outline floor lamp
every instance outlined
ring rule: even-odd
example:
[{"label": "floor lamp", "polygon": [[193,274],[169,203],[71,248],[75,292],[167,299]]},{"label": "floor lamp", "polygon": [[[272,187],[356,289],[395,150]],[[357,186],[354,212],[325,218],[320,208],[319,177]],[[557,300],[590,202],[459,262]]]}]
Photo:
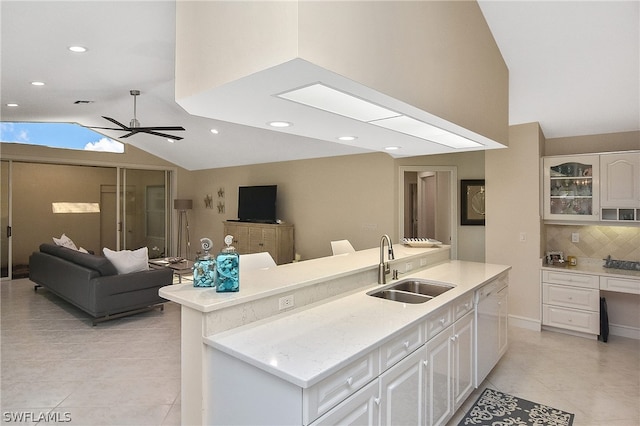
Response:
[{"label": "floor lamp", "polygon": [[185,231],[186,237],[186,258],[189,259],[190,257],[190,242],[189,227],[187,211],[188,210],[192,209],[192,200],[188,199],[174,199],[174,209],[178,210],[178,236],[177,253],[177,257],[182,257],[183,230]]}]

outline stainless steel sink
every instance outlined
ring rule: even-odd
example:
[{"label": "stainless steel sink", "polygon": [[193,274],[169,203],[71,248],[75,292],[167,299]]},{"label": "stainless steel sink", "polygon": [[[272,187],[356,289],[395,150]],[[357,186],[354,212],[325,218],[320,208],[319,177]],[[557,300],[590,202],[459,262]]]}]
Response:
[{"label": "stainless steel sink", "polygon": [[412,279],[407,279],[372,291],[366,294],[374,297],[406,303],[415,304],[424,303],[449,290],[455,287],[444,284],[436,283],[424,280]]}]

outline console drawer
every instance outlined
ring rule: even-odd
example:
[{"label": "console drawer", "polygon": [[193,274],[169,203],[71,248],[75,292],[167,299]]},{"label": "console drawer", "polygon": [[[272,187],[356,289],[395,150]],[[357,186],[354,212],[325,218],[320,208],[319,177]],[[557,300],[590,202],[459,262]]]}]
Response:
[{"label": "console drawer", "polygon": [[545,325],[562,328],[575,331],[598,335],[600,332],[600,320],[598,312],[580,310],[548,305],[543,305],[543,325]]},{"label": "console drawer", "polygon": [[599,276],[593,275],[575,273],[565,272],[559,272],[547,270],[543,270],[543,277],[542,281],[548,283],[561,284],[579,287],[598,289],[600,285],[599,280]]},{"label": "console drawer", "polygon": [[543,283],[543,303],[546,304],[593,311],[599,311],[599,290],[586,288],[561,285],[547,283]]},{"label": "console drawer", "polygon": [[626,293],[636,294],[640,294],[640,279],[628,279],[609,277],[600,277],[600,287],[602,290],[619,292]]}]

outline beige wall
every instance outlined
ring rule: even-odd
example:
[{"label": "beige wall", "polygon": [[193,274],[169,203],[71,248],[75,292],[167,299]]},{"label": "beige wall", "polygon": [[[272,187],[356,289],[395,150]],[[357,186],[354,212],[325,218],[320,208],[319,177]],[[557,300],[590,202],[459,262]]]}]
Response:
[{"label": "beige wall", "polygon": [[547,139],[545,143],[544,156],[605,152],[635,150],[640,150],[640,131],[627,132],[569,137]]},{"label": "beige wall", "polygon": [[179,1],[177,5],[176,78],[176,98],[181,99],[203,92],[295,58],[300,58],[499,142],[508,145],[508,70],[477,3],[472,1],[289,1],[207,2]]},{"label": "beige wall", "polygon": [[52,214],[52,202],[100,202],[100,185],[104,183],[115,185],[116,177],[116,168],[70,166],[47,164],[39,164],[15,162],[12,168],[12,189],[14,214],[12,224],[13,264],[28,264],[28,257],[32,252],[37,250],[40,244],[45,242],[52,243],[52,237],[60,237],[64,232],[78,245],[100,254],[100,213],[66,214]]},{"label": "beige wall", "polygon": [[[116,185],[116,166],[134,169],[169,169],[176,172],[177,179],[188,182],[188,173],[172,164],[127,144],[123,154],[81,151],[8,143],[0,143],[0,159],[5,160],[13,160],[12,193],[13,201],[13,264],[28,264],[28,256],[43,242],[52,242],[51,238],[66,233],[79,245],[98,253],[102,250],[100,239],[100,214],[91,214],[53,215],[51,208],[51,202],[66,201],[101,202],[100,189],[103,184]],[[143,207],[140,202],[144,197],[144,181],[136,189],[137,210]],[[146,242],[138,235],[132,235],[132,244],[138,247]],[[142,229],[144,224],[138,222],[136,229]]]},{"label": "beige wall", "polygon": [[[383,233],[394,235],[396,211],[393,195],[396,191],[394,174],[395,170],[393,159],[385,154],[358,155],[227,168],[193,172],[193,186],[188,194],[196,200],[193,215],[192,240],[208,237],[213,238],[216,250],[222,246],[222,221],[237,218],[237,192],[239,186],[273,184],[278,185],[277,215],[282,220],[295,225],[295,250],[305,259],[331,255],[330,240],[349,239],[357,250],[375,247]],[[203,200],[207,193],[214,196],[214,205],[218,203],[217,190],[221,187],[225,189],[225,214],[219,214],[217,208],[205,209]]]},{"label": "beige wall", "polygon": [[[181,197],[194,199],[194,210],[190,213],[193,244],[203,237],[213,238],[216,249],[222,246],[223,220],[237,219],[237,187],[245,185],[278,184],[278,218],[295,225],[296,252],[306,259],[331,255],[330,240],[349,239],[357,250],[378,246],[381,234],[388,233],[394,241],[398,241],[398,205],[399,165],[412,165],[457,166],[459,179],[480,179],[484,177],[484,152],[467,153],[418,157],[396,160],[385,154],[378,153],[207,170],[191,172],[190,188],[180,183]],[[468,260],[484,261],[484,227],[460,226],[457,218],[459,241],[458,258]],[[208,193],[214,197],[214,209],[205,208],[204,199]],[[225,213],[221,215],[215,207],[220,200],[225,202]],[[218,199],[217,192],[220,187],[225,189],[225,199]]]},{"label": "beige wall", "polygon": [[[486,261],[490,263],[511,265],[510,284],[509,311],[511,316],[535,323],[540,321],[540,260],[541,250],[540,183],[540,156],[544,138],[537,122],[510,127],[510,144],[508,149],[487,151],[485,155],[487,201],[486,226]],[[520,241],[521,232],[525,235],[525,241]]]}]

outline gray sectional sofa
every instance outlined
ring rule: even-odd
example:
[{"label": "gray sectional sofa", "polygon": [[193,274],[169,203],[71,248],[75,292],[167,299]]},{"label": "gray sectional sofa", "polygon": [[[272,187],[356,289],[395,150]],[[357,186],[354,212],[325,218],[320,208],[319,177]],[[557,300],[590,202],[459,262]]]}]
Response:
[{"label": "gray sectional sofa", "polygon": [[172,284],[173,272],[170,268],[153,269],[125,274],[119,274],[114,266],[107,258],[77,251],[64,247],[46,243],[40,245],[39,250],[31,255],[29,261],[29,279],[38,285],[43,287],[92,316],[94,325],[99,322],[140,312],[162,304],[167,301],[158,295],[158,288]]}]

